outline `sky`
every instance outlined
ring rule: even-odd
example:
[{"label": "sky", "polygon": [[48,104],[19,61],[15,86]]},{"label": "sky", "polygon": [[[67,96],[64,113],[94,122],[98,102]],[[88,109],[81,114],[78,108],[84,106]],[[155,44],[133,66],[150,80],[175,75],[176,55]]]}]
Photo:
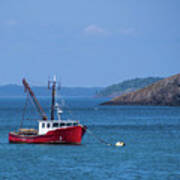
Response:
[{"label": "sky", "polygon": [[126,80],[138,77],[145,77],[154,76],[167,77],[176,74],[180,72],[180,1],[178,0],[33,0],[29,1],[19,0],[0,0],[0,85],[12,83],[15,84],[21,84],[21,80],[24,76],[34,85],[42,85],[46,84],[47,80],[55,74],[63,86],[106,86]]}]

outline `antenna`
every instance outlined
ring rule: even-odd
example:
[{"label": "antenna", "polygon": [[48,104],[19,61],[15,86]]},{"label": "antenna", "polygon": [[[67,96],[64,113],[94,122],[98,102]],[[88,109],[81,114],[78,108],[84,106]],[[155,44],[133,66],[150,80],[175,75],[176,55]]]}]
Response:
[{"label": "antenna", "polygon": [[51,112],[51,120],[54,120],[54,116],[55,106],[55,100],[56,88],[57,82],[56,81],[56,77],[54,74],[53,79],[54,80],[49,80],[48,83],[48,89],[52,89],[52,97]]}]

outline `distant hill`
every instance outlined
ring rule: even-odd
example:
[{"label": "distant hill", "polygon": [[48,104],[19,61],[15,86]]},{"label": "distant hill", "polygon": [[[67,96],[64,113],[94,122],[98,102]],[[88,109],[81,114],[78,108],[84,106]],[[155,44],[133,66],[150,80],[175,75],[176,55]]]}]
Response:
[{"label": "distant hill", "polygon": [[151,85],[141,89],[134,92],[128,93],[117,97],[109,101],[102,104],[103,105],[159,105],[176,106],[180,106],[180,74],[178,74],[162,80],[161,80]]},{"label": "distant hill", "polygon": [[98,97],[104,97],[102,96],[109,97],[113,97],[117,96],[130,92],[132,92],[139,89],[143,88],[156,82],[163,79],[164,78],[156,77],[149,77],[147,78],[137,78],[129,80],[127,80],[117,84],[114,84],[103,89],[99,92],[97,94]]},{"label": "distant hill", "polygon": [[[96,92],[101,90],[103,88],[99,87],[91,87],[93,88],[85,87],[62,87],[60,91],[59,92],[60,95],[65,96],[93,96],[97,93]],[[3,85],[5,86],[0,86],[0,96],[23,96],[25,95],[24,91],[24,87],[23,86],[13,85]],[[46,87],[40,87],[34,86],[32,88],[36,96],[49,96],[51,95],[51,91]]]}]

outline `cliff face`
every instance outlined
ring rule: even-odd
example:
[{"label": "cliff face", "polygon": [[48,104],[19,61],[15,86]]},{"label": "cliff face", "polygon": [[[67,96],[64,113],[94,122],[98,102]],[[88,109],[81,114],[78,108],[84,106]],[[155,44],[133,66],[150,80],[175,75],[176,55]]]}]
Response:
[{"label": "cliff face", "polygon": [[116,97],[109,101],[101,104],[104,105],[159,105],[176,106],[180,106],[180,74],[178,74],[162,80],[161,80],[153,84],[142,89],[138,90],[134,92],[128,93],[121,96]]}]

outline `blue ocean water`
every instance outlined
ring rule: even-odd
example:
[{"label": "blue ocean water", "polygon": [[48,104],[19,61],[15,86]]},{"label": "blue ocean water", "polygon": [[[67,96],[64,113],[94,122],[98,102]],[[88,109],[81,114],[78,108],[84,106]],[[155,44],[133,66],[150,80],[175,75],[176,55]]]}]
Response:
[{"label": "blue ocean water", "polygon": [[[22,114],[25,102],[25,98],[0,98],[0,179],[7,180],[44,180],[49,179],[56,180],[75,180],[84,179],[88,180],[99,179],[117,180],[118,179],[127,180],[146,179],[151,180],[155,179],[162,180],[176,180],[180,179],[180,107],[164,107],[142,106],[99,106],[99,104],[107,99],[77,97],[75,98],[64,98],[65,102],[62,101],[64,113],[63,118],[78,120],[83,124],[88,126],[89,130],[96,134],[100,138],[110,143],[115,143],[118,141],[124,141],[127,145],[123,147],[107,146],[98,142],[94,137],[86,133],[80,146],[67,145],[44,145],[22,144],[8,144],[8,132],[19,128],[19,125],[22,119]],[[25,115],[29,119],[24,122],[24,126],[34,127],[36,123],[34,119],[39,116],[34,111],[33,106],[28,105],[28,110]],[[50,99],[41,97],[40,101],[46,112],[49,114]]]}]

